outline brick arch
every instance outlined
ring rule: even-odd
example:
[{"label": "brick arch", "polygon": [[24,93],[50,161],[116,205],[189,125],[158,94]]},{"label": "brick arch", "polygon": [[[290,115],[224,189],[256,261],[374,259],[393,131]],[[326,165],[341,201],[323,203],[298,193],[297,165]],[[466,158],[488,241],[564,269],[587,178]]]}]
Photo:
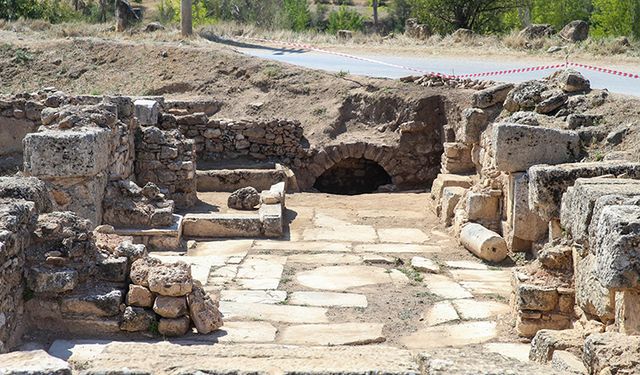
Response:
[{"label": "brick arch", "polygon": [[382,144],[358,142],[352,143],[343,143],[327,146],[319,150],[312,159],[306,171],[301,188],[306,189],[311,188],[314,184],[317,178],[329,169],[341,161],[350,158],[363,158],[377,163],[390,175],[394,184],[398,183],[398,176],[395,174],[397,167],[394,157],[395,153],[392,147]]}]

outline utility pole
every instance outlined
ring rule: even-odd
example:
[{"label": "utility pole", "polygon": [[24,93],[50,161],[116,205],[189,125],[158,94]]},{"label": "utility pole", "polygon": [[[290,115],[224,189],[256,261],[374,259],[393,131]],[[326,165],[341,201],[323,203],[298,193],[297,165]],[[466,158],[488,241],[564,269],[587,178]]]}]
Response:
[{"label": "utility pole", "polygon": [[181,0],[181,32],[183,37],[187,37],[192,35],[193,31],[192,26],[192,0]]}]

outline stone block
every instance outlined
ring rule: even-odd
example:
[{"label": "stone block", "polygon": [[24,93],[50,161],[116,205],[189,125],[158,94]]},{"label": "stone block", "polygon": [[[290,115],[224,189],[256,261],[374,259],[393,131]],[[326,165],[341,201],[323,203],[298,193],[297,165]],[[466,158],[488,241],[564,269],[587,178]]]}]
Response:
[{"label": "stone block", "polygon": [[543,238],[547,232],[547,223],[529,208],[529,181],[528,174],[524,173],[514,173],[509,176],[508,200],[510,204],[507,215],[507,220],[510,224],[513,236],[522,240],[535,242]]},{"label": "stone block", "polygon": [[583,354],[583,361],[588,370],[587,374],[597,374],[601,375],[610,374],[636,374],[640,373],[640,336],[630,336],[615,332],[608,332],[604,333],[595,333],[588,336],[585,340]]},{"label": "stone block", "polygon": [[640,163],[614,162],[592,162],[588,163],[572,163],[556,165],[552,166],[548,165],[540,165],[531,167],[528,172],[529,180],[529,204],[531,209],[547,221],[555,217],[559,218],[562,197],[569,187],[573,185],[578,178],[585,178],[596,177],[606,175],[625,175],[631,178],[640,178]]},{"label": "stone block", "polygon": [[96,264],[97,270],[96,276],[101,280],[113,282],[122,282],[126,281],[128,268],[128,259],[125,257],[106,257],[100,254]]},{"label": "stone block", "polygon": [[438,174],[437,178],[433,182],[431,189],[431,196],[436,202],[440,201],[444,188],[451,187],[460,187],[466,189],[470,188],[473,183],[472,176],[467,176],[451,174]]},{"label": "stone block", "polygon": [[78,273],[76,270],[68,269],[52,269],[41,267],[34,267],[29,270],[26,280],[28,288],[37,293],[61,293],[73,290],[78,285]]},{"label": "stone block", "polygon": [[499,84],[479,91],[473,94],[472,99],[473,106],[479,108],[486,108],[491,107],[495,105],[504,103],[505,100],[509,92],[513,89],[514,85],[510,83],[503,84]]},{"label": "stone block", "polygon": [[455,209],[461,199],[464,195],[467,189],[462,187],[451,186],[443,189],[442,194],[442,198],[439,205],[438,204],[438,209],[441,221],[447,226],[451,226],[453,218],[455,214]]},{"label": "stone block", "polygon": [[188,296],[189,314],[199,334],[208,334],[218,329],[223,325],[222,316],[218,308],[218,302],[211,299],[211,298],[201,287],[196,286]]},{"label": "stone block", "polygon": [[582,361],[578,356],[571,352],[563,350],[556,350],[553,354],[551,362],[551,365],[553,369],[558,371],[563,374],[582,375],[586,374],[587,370]]},{"label": "stone block", "polygon": [[487,222],[494,222],[498,220],[500,216],[500,196],[491,192],[468,192],[466,205],[468,218],[470,221]]},{"label": "stone block", "polygon": [[46,186],[44,182],[34,177],[0,177],[0,198],[4,198],[23,199],[34,203],[37,211],[41,213],[49,212],[53,206]]},{"label": "stone block", "polygon": [[466,144],[457,142],[451,143],[444,143],[444,152],[442,158],[442,172],[452,174],[462,174],[475,172],[475,165],[473,162],[471,153],[472,147]]},{"label": "stone block", "polygon": [[519,310],[532,310],[549,312],[555,310],[558,304],[559,296],[555,287],[537,285],[522,283],[517,285],[516,294],[516,305]]},{"label": "stone block", "polygon": [[541,363],[547,363],[552,360],[553,355],[556,350],[565,350],[569,349],[580,350],[583,343],[583,338],[580,331],[572,329],[559,331],[555,330],[544,329],[537,332],[537,333],[531,342],[531,348],[528,360]]},{"label": "stone block", "polygon": [[126,304],[131,306],[144,307],[152,307],[155,299],[155,297],[151,291],[147,288],[139,285],[130,284],[126,300]]},{"label": "stone block", "polygon": [[263,230],[264,236],[272,238],[278,238],[283,236],[284,230],[283,213],[283,209],[281,204],[262,204],[259,210],[259,215],[263,226]]},{"label": "stone block", "polygon": [[506,243],[500,235],[478,224],[470,223],[462,227],[460,235],[460,241],[463,246],[477,256],[483,259],[494,262],[499,262],[505,259],[508,252]]},{"label": "stone block", "polygon": [[219,214],[186,214],[183,221],[183,235],[187,237],[221,238],[232,237],[258,237],[262,235],[263,225],[258,214],[251,215]]},{"label": "stone block", "polygon": [[42,178],[53,178],[88,177],[97,175],[107,169],[111,162],[111,143],[113,136],[110,131],[98,128],[87,128],[80,131],[61,131],[49,130],[37,133],[32,133],[26,136],[24,142],[24,169],[27,174]]},{"label": "stone block", "polygon": [[0,156],[3,156],[13,154],[21,154],[23,151],[23,140],[27,134],[34,132],[37,130],[38,125],[34,122],[27,119],[16,119],[18,118],[0,116]]},{"label": "stone block", "polygon": [[61,301],[61,311],[64,315],[71,316],[83,316],[106,317],[115,316],[120,313],[120,305],[124,299],[124,295],[122,290],[105,287],[99,287],[95,289],[80,291],[64,297]]},{"label": "stone block", "polygon": [[155,312],[162,317],[167,318],[177,318],[186,314],[187,312],[187,305],[185,297],[178,297],[158,296],[155,300],[153,307],[154,312]]},{"label": "stone block", "polygon": [[188,333],[190,328],[190,320],[188,316],[183,316],[178,318],[172,319],[166,318],[162,318],[159,320],[158,329],[159,334],[169,337],[175,337],[182,336]]},{"label": "stone block", "polygon": [[29,350],[27,351],[17,351],[5,354],[0,354],[0,374],[7,375],[72,375],[71,366],[65,361],[50,355],[45,350]]},{"label": "stone block", "polygon": [[538,331],[547,329],[552,330],[564,330],[570,328],[572,324],[572,320],[571,317],[566,315],[553,313],[549,314],[542,314],[538,312],[541,315],[534,318],[527,317],[522,311],[516,319],[516,330],[519,336],[531,338],[535,336]]},{"label": "stone block", "polygon": [[191,273],[191,265],[184,263],[179,262],[172,264],[164,264],[150,268],[148,276],[149,289],[153,292],[158,293],[159,295],[176,297],[188,295],[191,291],[193,286],[193,281]]},{"label": "stone block", "polygon": [[574,276],[576,304],[589,316],[595,317],[605,323],[612,322],[614,318],[615,295],[613,291],[606,289],[600,282],[598,278],[596,266],[596,260],[594,255],[588,254],[583,259],[575,249],[573,254],[574,272]]},{"label": "stone block", "polygon": [[469,144],[474,143],[479,143],[481,134],[487,127],[489,123],[489,116],[484,110],[477,108],[467,108],[462,113],[463,118],[461,126],[457,129],[456,139],[461,142]]},{"label": "stone block", "polygon": [[503,123],[494,126],[492,144],[495,163],[498,170],[506,172],[517,172],[526,171],[529,167],[539,164],[558,164],[571,162],[576,160],[580,153],[580,138],[577,132],[515,124]]},{"label": "stone block", "polygon": [[149,275],[152,270],[156,267],[161,265],[161,261],[156,258],[144,257],[133,262],[131,268],[129,276],[133,284],[138,285],[149,288]]},{"label": "stone block", "polygon": [[640,335],[640,293],[636,290],[624,290],[615,293],[615,323],[618,329],[618,331],[626,335]]},{"label": "stone block", "polygon": [[135,116],[138,120],[139,124],[145,126],[153,126],[157,125],[160,113],[160,105],[156,100],[139,99],[134,102]]},{"label": "stone block", "polygon": [[640,252],[638,248],[640,241],[640,206],[609,206],[604,208],[598,220],[597,230],[595,234],[595,242],[592,246],[596,256],[597,271],[598,279],[605,288],[612,289],[633,289],[638,287],[640,283]]},{"label": "stone block", "polygon": [[122,321],[120,324],[120,329],[124,331],[133,332],[145,332],[150,330],[152,326],[156,321],[156,316],[152,311],[144,309],[144,308],[127,306],[123,314]]},{"label": "stone block", "polygon": [[589,243],[589,230],[592,220],[599,219],[592,216],[597,200],[604,196],[613,194],[626,197],[631,197],[636,195],[640,195],[640,180],[607,178],[591,178],[589,179],[577,179],[573,187],[568,188],[561,201],[561,206],[560,217],[562,225],[576,242],[580,243],[588,247]]}]

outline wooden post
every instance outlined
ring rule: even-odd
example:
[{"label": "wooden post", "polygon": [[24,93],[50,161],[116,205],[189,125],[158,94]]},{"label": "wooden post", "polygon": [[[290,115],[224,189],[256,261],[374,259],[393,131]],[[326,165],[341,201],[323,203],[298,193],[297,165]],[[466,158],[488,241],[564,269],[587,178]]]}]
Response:
[{"label": "wooden post", "polygon": [[182,36],[186,37],[191,36],[193,32],[192,25],[192,0],[181,0],[181,26]]}]

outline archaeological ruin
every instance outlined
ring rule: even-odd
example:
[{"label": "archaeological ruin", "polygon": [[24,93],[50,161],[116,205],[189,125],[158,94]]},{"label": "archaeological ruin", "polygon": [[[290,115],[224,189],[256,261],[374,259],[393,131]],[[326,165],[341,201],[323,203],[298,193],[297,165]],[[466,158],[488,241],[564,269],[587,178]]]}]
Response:
[{"label": "archaeological ruin", "polygon": [[[424,87],[424,97],[378,102],[364,93],[348,97],[322,141],[312,137],[304,122],[291,118],[224,118],[217,115],[228,102],[206,97],[189,99],[157,96],[74,95],[46,87],[40,91],[0,97],[0,354],[0,374],[371,374],[640,374],[640,164],[637,153],[617,148],[629,131],[605,126],[603,108],[615,109],[621,99],[603,90],[593,90],[583,74],[566,69],[542,79],[515,84],[421,77],[406,77],[403,84]],[[604,144],[606,153],[596,155],[595,147]]]}]

